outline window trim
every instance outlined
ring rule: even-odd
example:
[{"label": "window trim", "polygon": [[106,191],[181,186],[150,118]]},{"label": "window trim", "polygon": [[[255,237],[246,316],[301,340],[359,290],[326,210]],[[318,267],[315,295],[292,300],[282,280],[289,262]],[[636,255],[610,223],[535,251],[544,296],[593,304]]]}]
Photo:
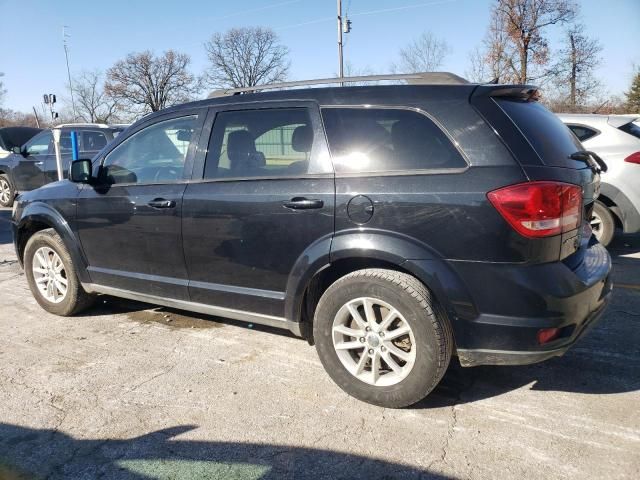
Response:
[{"label": "window trim", "polygon": [[93,175],[97,178],[101,171],[106,158],[120,145],[141,131],[147,128],[160,123],[174,119],[192,116],[196,116],[196,125],[197,135],[190,144],[185,159],[182,178],[172,181],[160,181],[117,183],[109,185],[109,188],[120,187],[163,185],[185,184],[189,183],[191,176],[193,172],[194,160],[198,152],[198,148],[207,115],[207,107],[198,107],[164,113],[150,118],[145,118],[136,126],[129,131],[126,136],[121,134],[116,137],[107,143],[108,150],[101,155],[97,156],[93,161]]},{"label": "window trim", "polygon": [[567,122],[563,122],[572,132],[575,136],[575,134],[571,128],[569,128],[573,126],[577,127],[581,127],[595,132],[595,134],[584,140],[581,140],[576,136],[580,142],[587,141],[600,135],[602,132],[598,129],[586,124],[581,123]]},{"label": "window trim", "polygon": [[[331,109],[390,110],[396,110],[411,111],[424,116],[431,121],[447,138],[466,164],[464,167],[442,168],[405,169],[378,171],[340,172],[335,173],[336,178],[370,177],[389,176],[428,175],[460,174],[465,172],[472,166],[466,154],[455,140],[438,120],[426,111],[417,107],[411,107],[403,105],[377,104],[343,104],[339,105],[333,104],[328,105],[320,105],[320,115],[325,136],[327,135],[322,114],[323,109]],[[328,150],[333,164],[333,156],[328,138],[326,138]]]},{"label": "window trim", "polygon": [[[265,181],[303,179],[319,179],[334,178],[335,174],[319,106],[315,100],[301,100],[278,100],[255,102],[236,102],[229,104],[208,106],[209,111],[202,130],[205,134],[201,135],[198,154],[194,162],[193,175],[188,182],[196,184],[205,183],[248,181]],[[268,176],[249,176],[214,178],[204,178],[206,170],[206,160],[210,139],[214,132],[216,117],[221,113],[242,111],[294,109],[292,108],[303,108],[307,110],[314,132],[314,142],[319,141],[320,155],[326,154],[328,156],[327,171],[311,173],[297,173],[288,175]]]}]

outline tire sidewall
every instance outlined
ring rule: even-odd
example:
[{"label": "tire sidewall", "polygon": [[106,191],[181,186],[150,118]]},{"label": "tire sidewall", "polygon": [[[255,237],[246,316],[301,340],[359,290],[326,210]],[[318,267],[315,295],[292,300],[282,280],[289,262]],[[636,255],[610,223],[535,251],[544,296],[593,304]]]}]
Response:
[{"label": "tire sidewall", "polygon": [[[67,250],[59,236],[52,230],[44,230],[33,235],[29,240],[25,248],[24,259],[24,269],[30,289],[34,297],[41,307],[47,311],[59,315],[69,315],[75,308],[77,300],[77,292],[80,287],[71,258]],[[62,261],[66,274],[68,283],[66,296],[61,302],[57,303],[50,302],[43,296],[36,285],[32,269],[35,252],[42,247],[49,247],[57,253]]]},{"label": "tire sidewall", "polygon": [[[432,390],[440,379],[440,369],[438,364],[441,360],[439,337],[443,334],[437,330],[429,317],[429,312],[412,296],[400,287],[391,282],[377,277],[347,277],[333,284],[325,293],[318,304],[314,322],[314,338],[320,359],[329,375],[341,388],[354,397],[367,402],[388,407],[404,407],[421,400]],[[412,330],[415,339],[416,357],[415,364],[407,377],[397,384],[389,386],[375,386],[365,383],[354,376],[343,366],[333,346],[332,329],[334,319],[339,309],[349,301],[359,297],[369,297],[381,300],[396,308],[403,316]]]},{"label": "tire sidewall", "polygon": [[3,174],[0,175],[0,180],[2,180],[6,181],[9,187],[10,194],[8,202],[2,202],[0,199],[0,206],[3,207],[11,207],[13,204],[15,196],[15,189],[12,184],[12,183],[7,175]]},{"label": "tire sidewall", "polygon": [[594,205],[594,212],[597,213],[601,220],[601,225],[602,233],[601,237],[598,241],[605,247],[609,245],[614,236],[615,232],[615,222],[613,218],[613,215],[606,205],[605,206],[602,202],[596,201]]}]

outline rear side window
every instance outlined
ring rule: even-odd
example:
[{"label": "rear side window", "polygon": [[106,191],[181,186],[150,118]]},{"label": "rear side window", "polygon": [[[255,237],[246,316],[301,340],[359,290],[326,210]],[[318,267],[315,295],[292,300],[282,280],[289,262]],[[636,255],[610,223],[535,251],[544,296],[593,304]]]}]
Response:
[{"label": "rear side window", "polygon": [[107,143],[106,137],[104,133],[99,131],[82,131],[81,147],[82,151],[98,151],[102,149]]},{"label": "rear side window", "polygon": [[291,176],[306,174],[309,170],[314,139],[314,133],[307,108],[284,108],[277,109],[243,110],[222,112],[217,114],[209,145],[209,149],[206,160],[204,179],[228,178],[245,178]]},{"label": "rear side window", "polygon": [[559,118],[539,103],[523,101],[511,98],[500,98],[495,101],[515,124],[527,139],[543,162],[547,165],[566,167],[574,163],[568,157],[573,153],[582,149],[579,141]]},{"label": "rear side window", "polygon": [[372,108],[323,108],[322,115],[336,173],[429,170],[463,168],[468,165],[460,153],[440,128],[430,119],[424,115],[411,110]]},{"label": "rear side window", "polygon": [[599,133],[598,131],[581,125],[568,125],[569,129],[573,132],[580,141],[583,142],[598,135]]},{"label": "rear side window", "polygon": [[640,138],[640,125],[634,122],[631,122],[626,124],[619,127],[619,129],[626,133],[627,133],[637,138]]}]

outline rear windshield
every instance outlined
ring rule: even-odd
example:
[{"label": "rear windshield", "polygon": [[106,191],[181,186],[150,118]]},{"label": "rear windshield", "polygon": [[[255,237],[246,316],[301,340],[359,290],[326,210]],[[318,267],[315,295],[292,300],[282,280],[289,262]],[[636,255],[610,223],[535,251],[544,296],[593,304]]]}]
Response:
[{"label": "rear windshield", "polygon": [[504,98],[495,100],[515,124],[530,143],[538,155],[546,165],[567,167],[575,163],[568,158],[571,154],[583,149],[582,145],[568,127],[554,114],[537,102],[530,102]]},{"label": "rear windshield", "polygon": [[640,138],[640,125],[634,122],[631,122],[626,124],[619,127],[619,129],[637,138]]}]

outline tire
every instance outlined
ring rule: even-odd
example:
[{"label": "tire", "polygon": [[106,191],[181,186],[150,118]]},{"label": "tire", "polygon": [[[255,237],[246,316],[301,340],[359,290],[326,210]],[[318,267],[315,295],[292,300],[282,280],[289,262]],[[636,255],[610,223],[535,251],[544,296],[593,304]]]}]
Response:
[{"label": "tire", "polygon": [[4,174],[0,174],[0,207],[11,207],[13,204],[15,196],[15,190],[12,185],[7,175]]},{"label": "tire", "polygon": [[[71,316],[89,307],[94,302],[94,297],[86,292],[82,287],[77,277],[76,268],[67,248],[58,234],[52,228],[36,232],[27,242],[24,255],[24,268],[29,286],[34,297],[41,307],[48,312],[62,316]],[[38,285],[46,285],[56,283],[41,280],[49,275],[56,265],[52,265],[49,269],[43,266],[42,258],[50,261],[55,258],[56,254],[62,266],[57,278],[61,277],[67,283],[64,295],[58,295],[55,300],[48,298]],[[62,293],[56,286],[62,284],[62,280],[52,287],[51,292]],[[34,265],[40,272],[34,271]],[[47,273],[41,271],[46,269]]]},{"label": "tire", "polygon": [[[415,278],[405,273],[383,269],[364,269],[349,274],[339,279],[328,288],[319,300],[314,317],[314,339],[319,357],[325,369],[334,382],[347,393],[362,401],[387,408],[403,408],[424,399],[437,385],[447,369],[452,354],[453,340],[449,321],[427,288]],[[366,311],[373,313],[375,324],[368,333],[362,323],[358,323],[350,308],[357,308],[360,321],[368,325]],[[383,327],[386,317],[392,309],[399,314],[386,331]],[[383,360],[377,360],[379,374],[377,380],[373,372],[374,355]],[[389,340],[403,328],[405,332],[408,326],[411,333]],[[406,362],[395,356],[395,351],[409,358]],[[401,370],[390,367],[393,362]],[[365,337],[361,337],[356,332],[364,332]],[[362,343],[363,347],[353,346],[358,342]],[[365,310],[367,303],[372,306]],[[392,362],[387,364],[388,357]]]},{"label": "tire", "polygon": [[612,213],[606,205],[599,201],[596,201],[593,210],[593,217],[591,220],[591,224],[594,235],[603,246],[608,246],[613,238],[615,233],[615,221]]}]

